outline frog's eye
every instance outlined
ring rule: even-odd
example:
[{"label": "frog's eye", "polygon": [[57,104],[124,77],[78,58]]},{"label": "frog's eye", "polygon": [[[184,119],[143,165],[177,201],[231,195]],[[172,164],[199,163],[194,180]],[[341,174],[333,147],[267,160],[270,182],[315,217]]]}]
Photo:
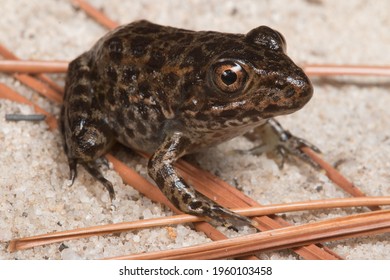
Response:
[{"label": "frog's eye", "polygon": [[215,65],[213,75],[213,80],[216,86],[221,90],[225,92],[232,93],[236,92],[244,87],[247,76],[247,74],[241,65],[237,63],[227,63],[226,62]]}]

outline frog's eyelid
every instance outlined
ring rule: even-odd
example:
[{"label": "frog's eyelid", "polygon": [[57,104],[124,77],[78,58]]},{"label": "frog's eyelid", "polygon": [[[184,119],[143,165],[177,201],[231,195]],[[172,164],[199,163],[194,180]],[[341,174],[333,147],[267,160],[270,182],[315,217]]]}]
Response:
[{"label": "frog's eyelid", "polygon": [[250,69],[254,71],[255,73],[260,75],[265,74],[265,71],[261,69],[259,69],[252,63],[245,60],[234,58],[224,58],[219,60],[214,64],[214,65],[218,63],[226,63],[228,62],[234,64],[232,63],[236,63],[238,64],[246,71],[248,75],[250,75],[250,71],[247,70]]},{"label": "frog's eyelid", "polygon": [[253,63],[246,61],[237,59],[234,61],[237,61],[245,71],[249,74],[248,69],[252,69],[256,74],[265,74],[264,70],[258,69]]},{"label": "frog's eyelid", "polygon": [[233,58],[224,58],[217,60],[213,65],[219,64],[221,63],[232,64],[230,65],[238,64],[244,69],[245,69],[245,65],[249,65],[253,66],[253,64],[249,63],[246,61],[241,59]]}]

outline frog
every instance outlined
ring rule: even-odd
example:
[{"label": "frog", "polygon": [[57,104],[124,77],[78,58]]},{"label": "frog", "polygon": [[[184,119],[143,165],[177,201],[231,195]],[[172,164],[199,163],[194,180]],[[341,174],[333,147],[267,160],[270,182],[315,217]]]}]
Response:
[{"label": "frog", "polygon": [[176,208],[185,213],[203,217],[212,222],[234,228],[234,223],[254,224],[252,220],[222,206],[198,192],[180,176],[174,164],[183,156],[201,151],[239,136],[253,133],[263,143],[250,151],[257,154],[271,151],[280,156],[283,162],[287,155],[293,155],[311,164],[315,165],[301,149],[306,146],[318,151],[315,146],[284,129],[274,117],[292,113],[302,108],[313,96],[313,86],[305,73],[286,53],[286,41],[281,33],[264,25],[255,28],[244,34],[209,31],[194,31],[156,24],[143,20],[121,26],[109,32],[96,42],[93,47],[76,58],[69,65],[65,85],[65,91],[60,116],[60,126],[72,184],[77,176],[77,166],[81,165],[108,190],[111,199],[115,199],[113,184],[103,176],[100,166],[101,159],[118,142],[127,147],[151,155],[147,165],[148,174],[162,192]]}]

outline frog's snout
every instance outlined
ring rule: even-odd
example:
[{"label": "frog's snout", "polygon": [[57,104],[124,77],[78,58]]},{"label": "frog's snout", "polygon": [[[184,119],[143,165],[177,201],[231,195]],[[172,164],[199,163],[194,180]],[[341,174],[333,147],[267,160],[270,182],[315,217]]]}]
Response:
[{"label": "frog's snout", "polygon": [[279,115],[289,114],[294,112],[300,109],[309,101],[313,94],[313,88],[311,83],[307,76],[303,72],[299,67],[298,69],[293,72],[286,75],[281,76],[274,81],[274,87],[270,90],[268,90],[267,98],[267,102],[263,102],[267,105],[263,109],[264,117],[271,117]]},{"label": "frog's snout", "polygon": [[301,71],[300,75],[287,77],[286,82],[287,86],[283,89],[282,94],[285,99],[288,100],[294,109],[299,109],[305,105],[311,98],[313,94],[313,87],[308,77]]}]

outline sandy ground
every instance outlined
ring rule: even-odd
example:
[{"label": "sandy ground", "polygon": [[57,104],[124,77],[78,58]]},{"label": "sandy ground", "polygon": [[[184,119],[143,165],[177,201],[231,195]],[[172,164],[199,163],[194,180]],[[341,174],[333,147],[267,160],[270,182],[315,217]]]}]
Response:
[{"label": "sandy ground", "polygon": [[[58,132],[49,131],[45,123],[7,122],[3,119],[6,113],[32,113],[32,108],[0,99],[0,259],[93,259],[145,251],[152,251],[186,246],[208,242],[208,238],[185,225],[174,227],[177,237],[172,239],[165,228],[126,233],[65,242],[14,253],[6,252],[7,241],[15,238],[79,227],[170,215],[166,209],[142,196],[130,186],[124,185],[114,170],[105,170],[105,176],[114,183],[117,194],[114,210],[110,205],[107,193],[81,167],[74,187],[68,188],[68,168]],[[90,2],[103,9],[113,19],[123,24],[142,18],[162,24],[197,30],[214,30],[245,33],[258,25],[268,25],[280,31],[287,40],[289,54],[298,64],[311,63],[331,63],[390,65],[389,1],[298,1],[246,1],[123,1],[119,0],[103,1],[94,0]],[[329,80],[314,80],[315,96],[303,110],[289,116],[279,118],[283,125],[296,134],[316,144],[330,163],[339,163],[338,169],[368,195],[390,195],[390,139],[389,80],[377,78],[341,78]],[[107,31],[85,15],[83,11],[76,9],[66,0],[54,0],[2,0],[0,24],[0,42],[22,59],[70,60],[88,48]],[[238,147],[248,149],[254,145],[243,138],[238,138],[196,156],[196,160],[203,166],[263,204],[348,196],[321,174],[299,162],[288,162],[283,170],[279,170],[274,162],[263,156],[228,156],[231,150]],[[328,243],[329,247],[346,259],[390,259],[390,234],[383,234],[378,236]],[[364,211],[364,208],[294,213],[283,216],[292,223],[299,224]],[[9,76],[0,73],[1,81],[58,116],[59,107],[45,100]],[[296,259],[298,255],[287,250],[260,254],[264,259]],[[145,162],[133,157],[128,163],[145,175]],[[56,79],[63,84],[64,75],[56,75]],[[220,229],[230,236],[236,236],[234,232]],[[243,228],[242,234],[249,229]]]}]

